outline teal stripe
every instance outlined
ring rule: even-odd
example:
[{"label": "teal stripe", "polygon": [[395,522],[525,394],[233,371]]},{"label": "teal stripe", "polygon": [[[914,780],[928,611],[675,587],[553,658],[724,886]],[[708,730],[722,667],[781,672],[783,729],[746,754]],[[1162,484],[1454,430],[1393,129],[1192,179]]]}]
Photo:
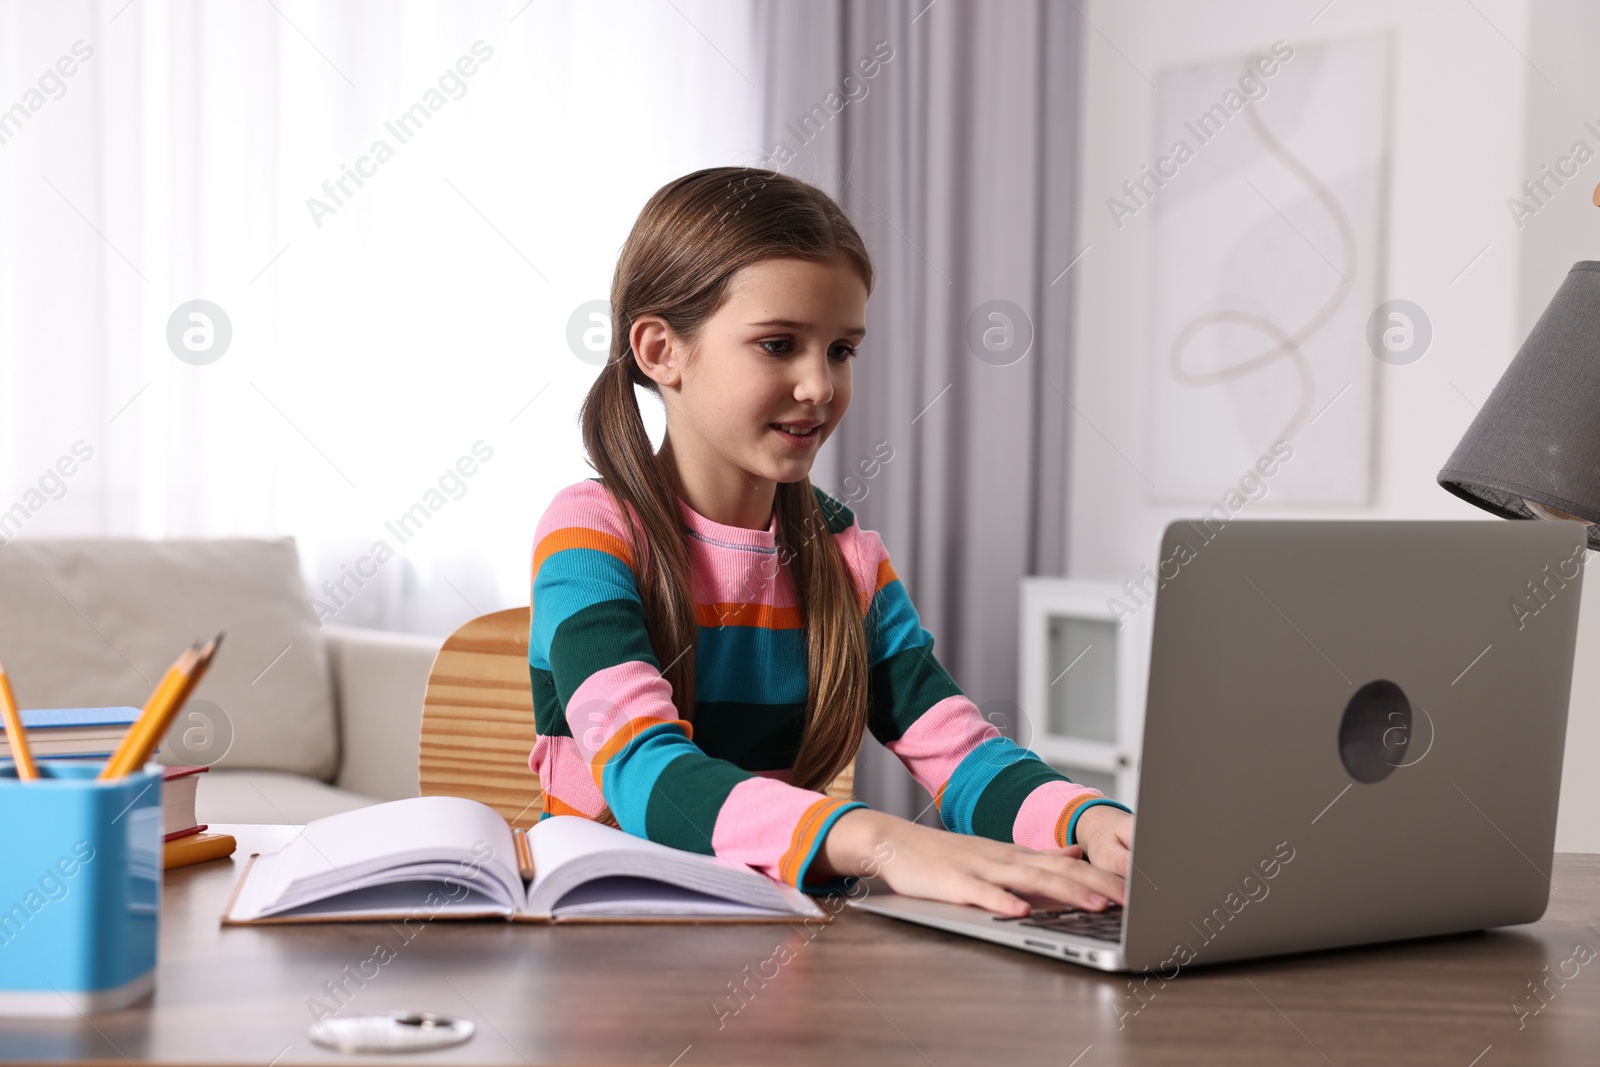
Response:
[{"label": "teal stripe", "polygon": [[699,628],[696,656],[696,700],[702,701],[768,704],[803,703],[807,697],[808,668],[803,630],[728,625]]},{"label": "teal stripe", "polygon": [[664,720],[658,724],[650,726],[631,739],[607,761],[602,771],[601,783],[602,793],[620,828],[647,839],[647,816],[650,798],[657,778],[668,764],[681,755],[700,752],[684,733],[681,722]]},{"label": "teal stripe", "polygon": [[650,840],[688,851],[714,855],[713,838],[716,822],[723,804],[734,787],[753,776],[729,763],[694,753],[683,753],[666,765],[657,776],[649,797],[645,826]]},{"label": "teal stripe", "polygon": [[541,661],[539,656],[547,657],[555,632],[567,619],[590,604],[617,599],[629,599],[642,604],[633,573],[622,560],[601,550],[586,548],[567,548],[552,554],[543,561],[531,588],[530,663],[548,670],[548,660]]},{"label": "teal stripe", "polygon": [[877,590],[870,603],[865,622],[868,632],[869,664],[875,665],[908,648],[932,643],[932,634],[921,626],[919,617],[902,582],[897,578]]},{"label": "teal stripe", "polygon": [[951,774],[942,794],[940,805],[940,818],[945,827],[953,832],[973,834],[973,815],[981,795],[1000,772],[1019,760],[1040,760],[1039,756],[1002,736],[988,739],[975,747],[964,757]]}]

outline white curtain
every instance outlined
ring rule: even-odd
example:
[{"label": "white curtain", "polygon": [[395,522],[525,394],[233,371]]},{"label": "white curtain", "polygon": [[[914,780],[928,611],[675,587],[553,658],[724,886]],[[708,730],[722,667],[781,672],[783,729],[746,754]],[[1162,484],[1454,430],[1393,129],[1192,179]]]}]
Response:
[{"label": "white curtain", "polygon": [[[475,614],[526,603],[533,529],[556,490],[593,473],[584,462],[575,412],[597,369],[568,340],[589,301],[605,301],[617,252],[643,201],[665,181],[701,167],[762,159],[762,68],[751,3],[728,0],[515,0],[511,3],[356,5],[264,0],[198,4],[144,0],[46,4],[0,0],[0,543],[18,536],[295,536],[319,615],[336,622],[443,634]],[[645,406],[659,441],[660,407]]]}]

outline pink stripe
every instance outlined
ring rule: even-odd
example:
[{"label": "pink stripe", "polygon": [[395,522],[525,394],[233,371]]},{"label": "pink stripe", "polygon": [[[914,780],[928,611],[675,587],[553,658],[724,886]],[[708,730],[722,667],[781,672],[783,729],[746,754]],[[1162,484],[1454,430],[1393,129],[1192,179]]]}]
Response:
[{"label": "pink stripe", "polygon": [[598,817],[605,805],[604,799],[574,738],[540,735],[530,755],[529,766],[539,777],[544,792],[581,811],[593,818]]},{"label": "pink stripe", "polygon": [[1074,783],[1059,781],[1049,781],[1038,786],[1027,795],[1019,809],[1013,825],[1012,835],[1014,843],[1041,850],[1053,850],[1059,848],[1055,839],[1056,823],[1066,805],[1075,798],[1085,794],[1100,796],[1105,795],[1098,790]]},{"label": "pink stripe", "polygon": [[1002,736],[997,727],[983,719],[981,712],[969,698],[959,694],[945,698],[925,711],[900,739],[885,746],[900,758],[912,775],[931,795],[935,795],[962,759],[977,745],[991,738]]},{"label": "pink stripe", "polygon": [[[603,531],[628,544],[629,540],[621,515],[610,495],[600,483],[585,479],[558,491],[545,510],[537,524],[533,547],[534,551],[546,535],[553,531],[569,527],[581,527]],[[643,526],[635,519],[636,528],[642,532]]]},{"label": "pink stripe", "polygon": [[693,599],[696,604],[759,603],[780,607],[793,607],[798,602],[788,568],[778,567],[778,555],[765,555],[709,545],[694,538],[685,537],[689,552]]},{"label": "pink stripe", "polygon": [[822,794],[796,788],[763,775],[741,781],[731,790],[721,806],[713,831],[712,844],[716,855],[753,867],[778,880],[780,861],[790,847],[795,829],[806,809],[819,800]]},{"label": "pink stripe", "polygon": [[835,537],[852,577],[855,587],[870,596],[875,592],[880,561],[888,557],[887,551],[879,534],[875,531],[861,528],[857,522]]},{"label": "pink stripe", "polygon": [[609,738],[630,719],[647,716],[675,722],[680,718],[672,699],[671,685],[654,666],[639,660],[632,660],[593,672],[582,681],[567,703],[566,716],[569,728],[575,739],[578,751],[586,760],[602,749]]}]

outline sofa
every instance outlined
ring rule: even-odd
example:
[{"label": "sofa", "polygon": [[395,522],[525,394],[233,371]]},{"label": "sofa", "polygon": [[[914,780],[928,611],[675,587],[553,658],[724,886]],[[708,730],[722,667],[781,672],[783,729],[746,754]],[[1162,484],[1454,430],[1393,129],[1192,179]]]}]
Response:
[{"label": "sofa", "polygon": [[320,623],[312,608],[293,538],[176,540],[17,538],[0,545],[0,654],[22,708],[142,705],[173,660],[193,641],[227,634],[211,668],[160,744],[156,762],[209,766],[199,780],[196,811],[202,823],[298,823],[386,800],[417,795],[420,713],[428,675],[443,639]]}]

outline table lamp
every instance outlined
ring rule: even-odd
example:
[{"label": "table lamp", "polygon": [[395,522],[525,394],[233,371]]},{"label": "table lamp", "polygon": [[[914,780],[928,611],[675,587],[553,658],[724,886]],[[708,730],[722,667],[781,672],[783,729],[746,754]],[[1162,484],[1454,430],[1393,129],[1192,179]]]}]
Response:
[{"label": "table lamp", "polygon": [[[1439,484],[1459,497],[1504,518],[1571,520],[1588,524],[1587,547],[1600,552],[1600,260],[1575,263],[1437,477]],[[1600,206],[1599,187],[1594,200]]]}]

